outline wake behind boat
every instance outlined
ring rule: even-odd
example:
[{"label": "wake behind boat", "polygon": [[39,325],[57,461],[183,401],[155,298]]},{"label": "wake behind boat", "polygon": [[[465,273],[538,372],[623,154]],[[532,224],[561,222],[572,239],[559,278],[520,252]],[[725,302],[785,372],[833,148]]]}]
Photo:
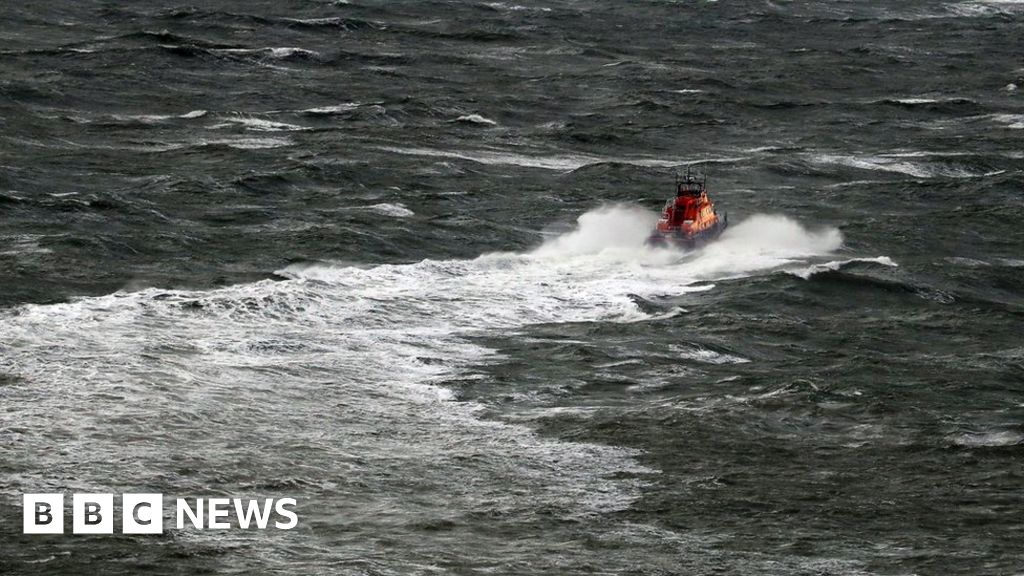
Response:
[{"label": "wake behind boat", "polygon": [[727,213],[719,216],[706,192],[706,173],[699,180],[688,167],[685,176],[677,179],[676,197],[667,202],[654,231],[645,243],[650,246],[677,247],[687,249],[695,249],[718,237],[728,225]]}]

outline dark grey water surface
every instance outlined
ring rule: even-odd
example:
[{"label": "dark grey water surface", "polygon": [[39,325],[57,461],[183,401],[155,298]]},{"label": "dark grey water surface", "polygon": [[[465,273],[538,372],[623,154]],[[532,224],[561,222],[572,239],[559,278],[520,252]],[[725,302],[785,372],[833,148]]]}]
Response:
[{"label": "dark grey water surface", "polygon": [[[588,1],[352,2],[7,2],[0,14],[0,572],[19,574],[266,573],[291,574],[1019,574],[1024,568],[1024,150],[1024,3],[1010,1],[758,2]],[[292,531],[169,531],[162,536],[22,536],[22,492],[159,492],[172,497],[295,497],[300,521]],[[641,245],[654,213],[669,194],[675,169],[706,161],[713,196],[733,224],[721,241],[691,255],[651,250]]]}]

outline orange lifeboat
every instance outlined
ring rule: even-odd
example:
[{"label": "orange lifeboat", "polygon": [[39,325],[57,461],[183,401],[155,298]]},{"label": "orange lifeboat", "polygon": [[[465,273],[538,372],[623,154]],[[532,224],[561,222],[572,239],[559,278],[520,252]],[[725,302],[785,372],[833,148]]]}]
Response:
[{"label": "orange lifeboat", "polygon": [[666,203],[655,229],[647,241],[648,246],[668,246],[694,249],[718,237],[728,225],[727,215],[719,216],[706,192],[706,176],[699,180],[687,169],[686,175],[677,181],[676,197]]}]

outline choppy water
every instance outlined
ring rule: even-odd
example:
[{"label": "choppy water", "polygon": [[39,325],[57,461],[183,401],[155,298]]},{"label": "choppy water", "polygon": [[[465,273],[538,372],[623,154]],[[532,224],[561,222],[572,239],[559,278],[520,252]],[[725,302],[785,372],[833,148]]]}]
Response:
[{"label": "choppy water", "polygon": [[[10,573],[520,574],[1016,574],[1024,567],[1024,256],[1024,202],[1022,2],[353,2],[63,3],[0,7],[0,570]],[[23,492],[161,492],[171,496],[296,497],[300,523],[293,531],[170,531],[162,536],[26,536],[19,533]],[[712,193],[733,224],[721,240],[689,255],[648,249],[642,244],[678,167],[707,161]]]}]

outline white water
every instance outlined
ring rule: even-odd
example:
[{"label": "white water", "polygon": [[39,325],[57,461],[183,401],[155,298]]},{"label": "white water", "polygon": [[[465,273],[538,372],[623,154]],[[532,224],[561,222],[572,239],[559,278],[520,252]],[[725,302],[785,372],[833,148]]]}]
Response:
[{"label": "white water", "polygon": [[382,146],[381,150],[394,153],[417,156],[445,158],[453,158],[472,161],[487,165],[504,165],[519,166],[558,171],[571,171],[590,165],[608,162],[651,167],[675,167],[699,161],[705,163],[732,162],[745,159],[744,157],[723,157],[696,159],[674,158],[650,158],[604,157],[581,153],[570,153],[554,155],[538,155],[508,152],[504,150],[490,150],[486,149],[457,151],[426,148]]},{"label": "white water", "polygon": [[197,292],[149,289],[54,305],[29,305],[3,312],[1,371],[21,378],[4,388],[7,423],[20,431],[0,452],[21,475],[0,479],[7,493],[65,490],[115,492],[154,488],[187,497],[213,493],[274,495],[271,486],[301,486],[302,496],[318,505],[301,511],[308,526],[324,514],[342,515],[347,526],[373,532],[395,523],[540,507],[570,518],[625,508],[638,496],[639,474],[650,472],[635,462],[632,450],[539,438],[528,427],[478,419],[479,405],[451,401],[448,380],[473,377],[472,366],[493,360],[493,353],[465,336],[514,331],[532,323],[641,321],[646,318],[628,295],[676,294],[708,287],[689,287],[695,282],[756,273],[826,254],[841,246],[837,230],[811,231],[782,216],[755,216],[730,228],[719,241],[689,256],[642,245],[654,215],[631,207],[606,207],[581,215],[577,229],[526,253],[492,253],[473,260],[424,261],[414,264],[365,267],[321,265],[291,266],[278,272],[291,280],[267,281]]},{"label": "white water", "polygon": [[861,263],[871,263],[893,267],[898,267],[897,263],[887,256],[881,256],[872,258],[854,258],[843,260],[835,260],[823,263],[816,264],[796,269],[786,270],[787,272],[803,279],[808,280],[816,274],[829,271],[836,271],[849,264],[860,262]]}]

